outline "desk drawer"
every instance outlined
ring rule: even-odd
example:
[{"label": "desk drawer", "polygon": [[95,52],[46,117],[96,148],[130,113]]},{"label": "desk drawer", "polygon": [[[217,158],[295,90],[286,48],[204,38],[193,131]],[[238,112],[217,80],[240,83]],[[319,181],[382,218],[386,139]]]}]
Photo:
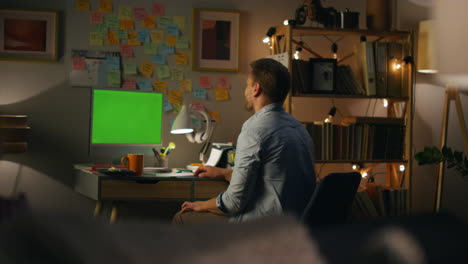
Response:
[{"label": "desk drawer", "polygon": [[156,183],[140,183],[132,181],[120,180],[101,180],[101,199],[110,198],[151,198],[186,199],[190,199],[191,195],[191,181],[160,181]]},{"label": "desk drawer", "polygon": [[195,199],[206,199],[215,197],[219,195],[219,194],[227,189],[228,183],[223,181],[197,181],[196,183],[195,181],[194,195]]}]

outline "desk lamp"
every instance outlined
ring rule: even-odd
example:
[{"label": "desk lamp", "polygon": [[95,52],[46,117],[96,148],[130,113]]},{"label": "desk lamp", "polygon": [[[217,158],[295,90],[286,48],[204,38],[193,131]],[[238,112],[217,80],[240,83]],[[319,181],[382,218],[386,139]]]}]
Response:
[{"label": "desk lamp", "polygon": [[[440,146],[446,145],[448,121],[451,100],[455,102],[460,127],[464,143],[464,150],[465,156],[468,152],[468,135],[459,94],[460,90],[468,91],[468,52],[466,52],[468,45],[468,36],[465,31],[468,26],[468,21],[465,16],[468,8],[468,1],[464,0],[453,0],[449,1],[435,0],[433,8],[435,36],[435,49],[438,73],[437,76],[440,81],[446,85]],[[439,211],[441,202],[444,170],[444,162],[439,165],[438,172],[435,202],[435,210]]]},{"label": "desk lamp", "polygon": [[[211,137],[213,133],[215,127],[215,123],[211,119],[205,111],[189,109],[189,111],[184,103],[181,110],[174,120],[171,130],[171,134],[185,134],[188,141],[192,143],[204,143],[200,152],[200,160],[204,162],[204,157],[209,148]],[[205,129],[195,133],[194,130],[190,114],[192,111],[200,114],[204,117],[205,121]]]}]

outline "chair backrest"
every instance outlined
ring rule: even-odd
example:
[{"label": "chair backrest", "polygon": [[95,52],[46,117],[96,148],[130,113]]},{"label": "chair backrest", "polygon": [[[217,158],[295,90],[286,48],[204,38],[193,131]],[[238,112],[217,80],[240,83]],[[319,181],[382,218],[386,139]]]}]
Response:
[{"label": "chair backrest", "polygon": [[349,214],[351,207],[353,201],[362,177],[360,173],[356,172],[349,172],[347,173],[332,173],[323,178],[316,188],[312,196],[301,217],[301,221],[310,227],[345,223]]}]

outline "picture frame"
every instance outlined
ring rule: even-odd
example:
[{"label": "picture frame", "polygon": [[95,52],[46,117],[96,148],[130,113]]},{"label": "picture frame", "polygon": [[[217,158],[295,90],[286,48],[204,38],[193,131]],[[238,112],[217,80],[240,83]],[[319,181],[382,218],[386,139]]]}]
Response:
[{"label": "picture frame", "polygon": [[13,9],[0,9],[0,60],[16,60],[53,62],[58,60],[58,20],[59,12],[56,10],[35,10]]},{"label": "picture frame", "polygon": [[193,8],[192,53],[192,70],[203,71],[238,72],[240,68],[239,58],[240,34],[240,12],[235,10],[205,9]]},{"label": "picture frame", "polygon": [[318,58],[312,58],[309,60],[310,78],[310,93],[335,93],[335,80],[336,70],[337,64],[336,59]]}]

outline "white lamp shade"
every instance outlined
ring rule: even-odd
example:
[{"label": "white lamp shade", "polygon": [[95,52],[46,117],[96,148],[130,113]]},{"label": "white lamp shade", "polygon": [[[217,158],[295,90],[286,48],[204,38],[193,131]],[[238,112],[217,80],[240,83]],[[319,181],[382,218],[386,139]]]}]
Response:
[{"label": "white lamp shade", "polygon": [[434,29],[434,20],[426,20],[419,23],[418,42],[418,47],[417,68],[418,72],[423,73],[437,73],[436,62],[435,48]]},{"label": "white lamp shade", "polygon": [[172,125],[171,129],[171,133],[174,134],[185,134],[193,132],[192,124],[190,115],[185,105],[183,105],[180,112],[179,113],[176,117]]},{"label": "white lamp shade", "polygon": [[438,74],[438,79],[445,84],[451,83],[461,89],[468,89],[468,36],[467,32],[468,28],[468,21],[467,16],[468,4],[468,0],[434,0],[433,15],[435,22],[436,55]]}]

